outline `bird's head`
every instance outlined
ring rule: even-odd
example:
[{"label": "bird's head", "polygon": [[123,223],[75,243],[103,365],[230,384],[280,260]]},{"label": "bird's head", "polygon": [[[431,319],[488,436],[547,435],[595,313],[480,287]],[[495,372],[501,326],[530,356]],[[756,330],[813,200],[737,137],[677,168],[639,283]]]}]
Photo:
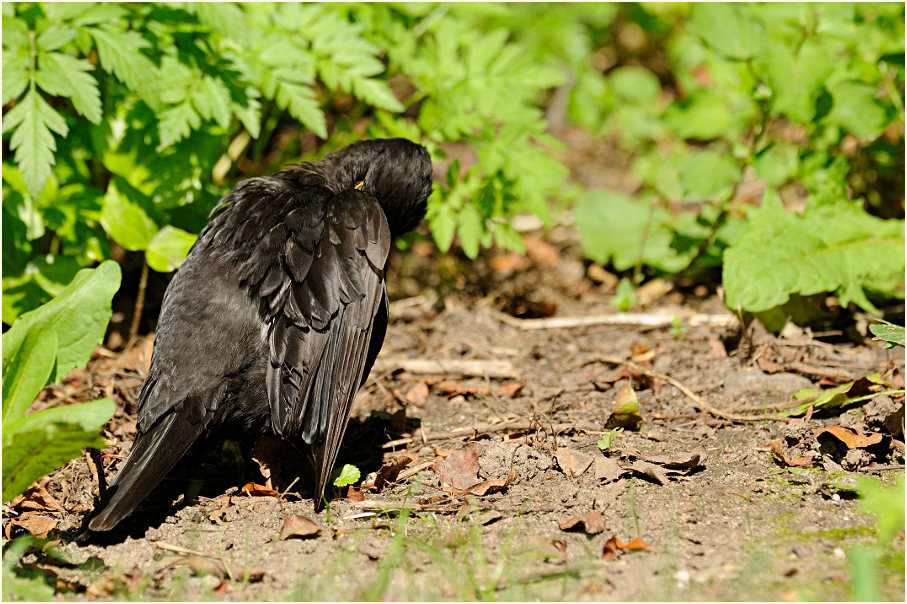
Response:
[{"label": "bird's head", "polygon": [[396,237],[413,229],[425,215],[427,200],[432,190],[432,168],[429,154],[423,146],[402,138],[359,141],[340,151],[328,155],[325,159],[329,179],[338,192],[355,188],[373,194],[381,205],[387,219],[392,236]]}]

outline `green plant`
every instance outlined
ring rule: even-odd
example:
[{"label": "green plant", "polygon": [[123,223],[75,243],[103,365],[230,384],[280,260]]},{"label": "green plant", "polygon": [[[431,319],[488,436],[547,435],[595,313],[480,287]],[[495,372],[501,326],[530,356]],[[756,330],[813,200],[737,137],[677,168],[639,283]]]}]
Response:
[{"label": "green plant", "polygon": [[622,427],[618,427],[610,430],[610,432],[603,434],[597,443],[600,450],[605,451],[609,450],[611,448],[614,438],[621,433],[625,429]]},{"label": "green plant", "polygon": [[899,550],[892,547],[892,541],[899,532],[903,533],[905,522],[905,483],[902,474],[896,483],[886,485],[875,479],[866,477],[857,477],[857,491],[860,497],[860,507],[863,512],[872,515],[876,518],[875,529],[877,540],[872,547],[856,547],[849,552],[852,576],[851,588],[853,601],[877,601],[882,599],[879,582],[878,563],[883,558],[900,557],[900,572],[903,576],[904,562],[903,543]]},{"label": "green plant", "polygon": [[[875,313],[873,300],[903,298],[904,246],[903,197],[903,97],[904,7],[896,4],[827,5],[693,4],[687,16],[685,7],[642,6],[643,17],[656,23],[667,52],[668,69],[635,65],[621,65],[608,72],[596,99],[608,109],[593,127],[616,138],[633,157],[632,169],[641,190],[633,198],[611,191],[593,192],[580,201],[575,215],[585,253],[598,263],[611,262],[618,271],[646,266],[663,273],[693,272],[721,268],[726,302],[731,309],[759,313],[764,322],[776,324],[791,296],[834,292],[843,306],[850,303]],[[754,182],[766,187],[764,196],[746,186]]]},{"label": "green plant", "polygon": [[24,568],[20,563],[22,559],[30,550],[41,542],[31,535],[24,535],[12,541],[4,540],[3,547],[2,574],[2,600],[7,601],[51,601],[55,591],[51,583],[51,578],[39,572]]},{"label": "green plant", "polygon": [[885,349],[897,346],[905,347],[905,330],[904,326],[895,325],[887,322],[882,322],[869,325],[870,332],[876,337],[872,339],[886,342]]},{"label": "green plant", "polygon": [[82,269],[57,297],[34,311],[23,314],[3,336],[3,382],[2,425],[3,429],[2,500],[8,502],[40,477],[78,455],[83,447],[103,447],[103,442],[97,433],[116,411],[114,401],[107,399],[49,408],[30,415],[26,415],[36,397],[47,383],[60,381],[71,369],[84,365],[103,336],[111,314],[110,302],[120,283],[120,269],[116,263],[108,260],[95,269]]}]

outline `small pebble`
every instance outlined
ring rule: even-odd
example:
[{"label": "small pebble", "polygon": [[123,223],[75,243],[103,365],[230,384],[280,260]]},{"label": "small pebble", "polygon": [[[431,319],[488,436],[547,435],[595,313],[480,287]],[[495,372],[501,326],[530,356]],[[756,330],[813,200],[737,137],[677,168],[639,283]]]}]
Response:
[{"label": "small pebble", "polygon": [[833,551],[833,556],[840,559],[844,559],[846,557],[846,553],[845,552],[842,548],[836,547]]},{"label": "small pebble", "polygon": [[676,581],[678,587],[682,588],[686,587],[689,583],[690,579],[690,573],[686,570],[680,570],[675,573],[674,577]]}]

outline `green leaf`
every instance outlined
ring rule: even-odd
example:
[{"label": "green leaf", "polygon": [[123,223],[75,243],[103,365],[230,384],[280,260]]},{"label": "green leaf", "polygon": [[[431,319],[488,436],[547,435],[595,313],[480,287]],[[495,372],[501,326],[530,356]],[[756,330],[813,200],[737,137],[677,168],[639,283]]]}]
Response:
[{"label": "green leaf", "polygon": [[752,164],[758,176],[773,185],[779,186],[787,182],[797,169],[798,161],[798,151],[795,146],[781,143],[776,143],[759,155]]},{"label": "green leaf", "polygon": [[58,49],[76,38],[80,34],[77,30],[66,24],[53,24],[38,36],[36,42],[38,48],[43,51],[48,52]]},{"label": "green leaf", "polygon": [[440,204],[437,210],[433,211],[429,216],[429,226],[438,248],[442,252],[447,252],[451,247],[457,228],[457,215],[449,204]]},{"label": "green leaf", "polygon": [[68,97],[78,112],[94,124],[100,123],[102,115],[100,97],[97,82],[88,72],[94,68],[87,60],[81,60],[58,53],[45,53],[39,55],[38,62],[39,68],[36,75],[36,79],[38,86],[51,95]]},{"label": "green leaf", "polygon": [[197,237],[181,229],[167,225],[155,234],[149,243],[146,252],[146,260],[150,268],[159,272],[171,272],[177,269],[184,261]]},{"label": "green leaf", "polygon": [[157,109],[159,102],[157,87],[157,68],[141,51],[150,45],[137,31],[118,31],[106,26],[102,27],[90,27],[85,29],[92,37],[96,44],[101,65],[105,71],[112,73],[129,88],[139,94],[152,109]]},{"label": "green leaf", "polygon": [[314,91],[307,85],[294,84],[289,82],[278,82],[276,90],[275,100],[280,107],[285,109],[296,119],[322,139],[327,137],[326,119],[315,97]]},{"label": "green leaf", "polygon": [[662,208],[653,207],[650,201],[631,198],[620,193],[606,191],[592,192],[580,201],[576,209],[575,223],[580,232],[583,251],[590,259],[604,265],[611,261],[617,271],[627,270],[641,263],[647,264],[669,272],[678,272],[688,266],[697,253],[697,246],[690,243],[675,247],[676,233],[672,225],[676,224],[677,218]]},{"label": "green leaf", "polygon": [[343,487],[353,484],[359,480],[361,474],[359,469],[355,466],[346,463],[342,468],[335,470],[332,474],[332,484],[337,487]]},{"label": "green leaf", "polygon": [[884,484],[875,478],[860,476],[856,477],[856,487],[860,497],[859,507],[863,513],[870,514],[876,518],[876,529],[879,546],[888,547],[892,540],[905,527],[905,480],[902,474],[896,484]]},{"label": "green leaf", "polygon": [[390,111],[399,112],[404,110],[404,106],[399,102],[390,89],[386,82],[377,79],[369,78],[357,79],[353,81],[352,90],[355,96],[365,102],[375,107]]},{"label": "green leaf", "polygon": [[160,151],[189,136],[193,130],[198,129],[201,125],[201,119],[190,99],[167,109],[160,114],[158,127],[160,142],[156,150]]},{"label": "green leaf", "polygon": [[702,151],[691,156],[684,162],[679,171],[679,178],[683,191],[685,201],[725,200],[731,193],[735,185],[742,177],[739,165],[732,157],[711,151]]},{"label": "green leaf", "polygon": [[22,315],[2,337],[3,350],[22,349],[22,343],[32,324],[55,330],[57,334],[56,367],[52,381],[57,382],[67,375],[71,369],[85,365],[95,347],[101,342],[111,315],[111,299],[120,286],[121,275],[119,265],[115,262],[107,260],[95,269],[82,269],[59,296],[39,308]]},{"label": "green leaf", "polygon": [[837,408],[876,396],[890,384],[881,382],[880,373],[874,373],[832,388],[820,390],[806,388],[799,391],[793,396],[794,400],[804,400],[798,407],[779,413],[783,416],[798,416],[807,413],[810,407],[817,409],[829,410]]},{"label": "green leaf", "polygon": [[875,87],[857,82],[851,81],[842,81],[827,86],[833,100],[832,110],[826,118],[828,122],[845,128],[860,138],[869,140],[877,138],[884,130],[887,124],[885,109],[875,99]]},{"label": "green leaf", "polygon": [[103,440],[99,434],[100,429],[109,421],[116,409],[115,403],[108,398],[89,402],[50,408],[3,426],[2,467],[2,501],[7,502],[22,492],[36,480],[79,455],[84,447],[103,447]]},{"label": "green leaf", "polygon": [[872,340],[878,340],[887,342],[891,347],[898,345],[905,348],[905,327],[886,323],[875,323],[868,326],[871,333],[875,336]]},{"label": "green leaf", "polygon": [[57,355],[57,337],[55,329],[48,329],[44,323],[33,323],[28,326],[23,337],[14,342],[14,346],[3,346],[2,422],[5,427],[10,422],[23,418],[37,396],[48,382],[53,370]]},{"label": "green leaf", "polygon": [[699,3],[693,4],[689,21],[687,25],[689,31],[699,36],[713,49],[726,57],[736,59],[747,59],[758,55],[762,49],[764,34],[764,28],[761,22],[752,15],[746,6],[732,3],[717,2],[715,3]]},{"label": "green leaf", "polygon": [[622,432],[624,431],[624,427],[611,428],[610,432],[603,434],[597,443],[600,450],[605,451],[609,450],[611,448],[613,439]]},{"label": "green leaf", "polygon": [[618,67],[607,75],[612,89],[622,99],[641,105],[656,103],[661,93],[661,87],[657,77],[648,69],[636,66]]},{"label": "green leaf", "polygon": [[460,244],[467,257],[474,259],[477,257],[479,249],[479,242],[482,229],[481,217],[473,204],[463,206],[459,214],[458,219],[459,224],[458,231]]},{"label": "green leaf", "polygon": [[3,121],[3,132],[13,131],[10,141],[10,148],[15,151],[14,159],[21,173],[29,193],[35,198],[39,197],[51,172],[51,168],[55,163],[54,153],[56,149],[56,143],[52,131],[64,137],[68,132],[68,127],[63,117],[50,106],[33,86],[15,107],[8,112]]},{"label": "green leaf", "polygon": [[619,312],[628,312],[635,304],[635,289],[631,281],[626,278],[622,278],[618,283],[615,294],[610,300],[611,304],[617,308]]},{"label": "green leaf", "polygon": [[18,97],[25,91],[28,86],[30,76],[28,55],[24,52],[8,52],[4,51],[2,57],[2,79],[3,83],[2,90],[2,104],[5,105],[10,101]]},{"label": "green leaf", "polygon": [[[746,230],[725,252],[723,281],[726,292],[725,303],[733,310],[741,309],[753,312],[765,311],[785,303],[794,292],[804,296],[835,291],[842,306],[852,302],[865,310],[876,311],[863,291],[869,285],[902,281],[905,265],[904,261],[905,245],[903,220],[881,220],[851,206],[837,205],[802,216],[784,209],[775,192],[768,191],[761,208],[751,213]],[[899,291],[886,291],[888,295],[897,296]]]},{"label": "green leaf", "polygon": [[821,37],[808,37],[799,48],[793,48],[781,42],[772,43],[767,50],[764,62],[768,83],[773,93],[773,110],[797,123],[808,124],[815,116],[816,101],[826,80],[834,70],[838,59]]},{"label": "green leaf", "polygon": [[118,179],[112,179],[109,183],[104,199],[100,221],[106,232],[119,244],[128,250],[135,251],[146,249],[158,229],[157,225],[146,213],[140,205],[132,202],[123,194],[119,190],[117,183]]}]

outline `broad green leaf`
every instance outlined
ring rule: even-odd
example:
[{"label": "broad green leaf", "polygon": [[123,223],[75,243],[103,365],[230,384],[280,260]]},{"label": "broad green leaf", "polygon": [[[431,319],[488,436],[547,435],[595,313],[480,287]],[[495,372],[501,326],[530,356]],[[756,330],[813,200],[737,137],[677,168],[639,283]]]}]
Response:
[{"label": "broad green leaf", "polygon": [[119,244],[128,250],[135,251],[146,249],[152,238],[158,230],[157,224],[145,213],[141,206],[129,200],[119,189],[117,185],[117,179],[112,179],[109,183],[104,199],[100,222],[108,234]]},{"label": "broad green leaf", "polygon": [[696,246],[684,246],[681,250],[674,247],[676,233],[670,226],[677,220],[662,208],[653,208],[650,201],[631,198],[616,192],[601,191],[592,193],[580,201],[576,210],[575,223],[580,232],[583,251],[591,259],[603,265],[612,262],[616,270],[623,271],[642,263],[670,272],[677,272],[689,265],[697,251]]},{"label": "broad green leaf", "polygon": [[18,104],[7,113],[3,121],[3,132],[13,131],[10,141],[10,148],[15,151],[14,158],[29,192],[35,198],[39,197],[51,172],[51,168],[56,162],[54,156],[56,145],[53,132],[65,137],[68,132],[68,127],[63,117],[48,104],[33,86],[28,91]]},{"label": "broad green leaf", "polygon": [[457,215],[450,205],[439,202],[438,209],[430,214],[428,218],[430,229],[440,252],[447,252],[451,247],[457,228]]},{"label": "broad green leaf", "polygon": [[342,487],[354,484],[360,477],[360,470],[355,466],[346,463],[342,468],[335,470],[332,474],[332,484],[338,487]]},{"label": "broad green leaf", "polygon": [[646,68],[635,66],[618,67],[607,75],[613,92],[623,99],[640,105],[656,103],[661,92],[661,87],[657,77]]},{"label": "broad green leaf", "polygon": [[181,229],[167,225],[155,234],[149,243],[146,252],[146,260],[150,268],[159,272],[171,272],[177,269],[184,261],[197,237]]},{"label": "broad green leaf", "polygon": [[690,19],[687,25],[689,31],[699,36],[713,49],[726,57],[736,59],[747,59],[758,55],[762,50],[764,38],[764,25],[752,15],[747,6],[734,3],[717,2],[715,3],[697,3],[692,6]]},{"label": "broad green leaf", "polygon": [[38,58],[39,68],[37,72],[36,79],[38,86],[51,95],[68,97],[78,112],[94,124],[100,123],[102,115],[100,96],[96,80],[88,72],[94,68],[87,60],[82,60],[58,53],[53,52],[40,54]]},{"label": "broad green leaf", "polygon": [[880,373],[874,373],[836,387],[823,390],[809,389],[802,389],[793,396],[794,400],[803,400],[804,402],[794,409],[782,412],[781,416],[798,416],[807,413],[809,408],[829,410],[871,398],[874,394],[882,391],[890,385],[881,381]]},{"label": "broad green leaf", "polygon": [[[723,281],[726,292],[726,304],[733,310],[741,309],[754,312],[765,311],[785,303],[793,292],[805,296],[826,292],[835,292],[843,306],[851,302],[868,311],[876,311],[864,294],[864,287],[875,282],[897,282],[903,278],[905,245],[903,220],[881,220],[851,206],[842,204],[802,216],[784,209],[776,193],[768,191],[761,208],[751,213],[749,223],[743,235],[725,251]],[[885,293],[894,296],[903,296],[903,292],[891,291]]]},{"label": "broad green leaf", "polygon": [[22,315],[2,337],[3,350],[14,350],[21,348],[23,340],[32,324],[45,325],[57,333],[56,368],[51,382],[59,382],[71,369],[85,365],[95,347],[101,342],[111,315],[111,299],[120,286],[121,275],[119,265],[115,262],[107,260],[95,269],[82,269],[60,295],[41,307]]},{"label": "broad green leaf", "polygon": [[728,136],[741,129],[742,124],[749,120],[748,114],[752,113],[749,108],[732,111],[727,99],[715,93],[708,91],[701,91],[691,95],[689,99],[682,104],[674,104],[664,113],[664,124],[679,137],[685,139],[691,138],[703,140],[709,140],[724,136]]},{"label": "broad green leaf", "polygon": [[833,100],[832,112],[826,117],[827,121],[845,128],[857,136],[864,139],[875,139],[883,132],[887,124],[885,109],[875,99],[875,87],[850,80],[827,85]]},{"label": "broad green leaf", "polygon": [[905,347],[905,327],[903,326],[881,323],[875,323],[868,326],[871,333],[875,336],[873,339],[887,342],[891,348],[896,344]]},{"label": "broad green leaf", "polygon": [[38,36],[36,42],[38,48],[43,51],[48,52],[53,51],[63,46],[76,38],[80,34],[77,30],[66,24],[53,24]]},{"label": "broad green leaf", "polygon": [[683,189],[684,201],[724,200],[729,196],[735,185],[742,177],[739,165],[731,156],[710,151],[703,151],[690,156],[679,169],[679,180]]},{"label": "broad green leaf", "polygon": [[2,467],[2,501],[7,502],[22,492],[36,480],[79,455],[84,447],[103,448],[103,440],[99,434],[100,430],[113,415],[116,409],[115,403],[108,398],[95,401],[49,408],[3,426]]},{"label": "broad green leaf", "polygon": [[837,60],[832,48],[819,37],[809,37],[796,49],[779,42],[769,44],[764,61],[764,65],[773,94],[773,110],[797,123],[808,124],[815,114],[816,100],[828,76],[834,71]]},{"label": "broad green leaf", "polygon": [[2,389],[3,398],[2,405],[2,422],[4,427],[10,422],[23,418],[40,392],[48,382],[53,370],[57,355],[57,336],[55,330],[41,321],[29,325],[23,337],[14,342],[15,346],[3,346]]},{"label": "broad green leaf", "polygon": [[759,155],[752,164],[758,176],[773,185],[781,185],[787,182],[797,169],[798,157],[798,151],[795,146],[778,142]]}]

